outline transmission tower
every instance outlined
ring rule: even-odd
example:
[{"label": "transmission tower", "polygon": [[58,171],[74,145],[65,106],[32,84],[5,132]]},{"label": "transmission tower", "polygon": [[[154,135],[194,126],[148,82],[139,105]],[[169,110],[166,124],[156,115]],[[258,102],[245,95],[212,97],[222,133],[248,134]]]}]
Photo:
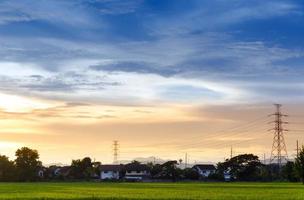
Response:
[{"label": "transmission tower", "polygon": [[283,128],[283,124],[285,124],[289,123],[282,120],[283,117],[287,117],[287,115],[281,113],[281,109],[282,105],[280,104],[274,104],[275,108],[276,106],[276,111],[275,113],[270,115],[275,117],[275,119],[272,123],[274,124],[274,128],[269,130],[273,130],[274,132],[273,142],[271,154],[270,163],[274,163],[276,161],[277,165],[278,163],[279,169],[282,165],[282,161],[285,160],[287,161],[288,157],[286,146],[284,138],[284,131],[288,131],[287,130]]},{"label": "transmission tower", "polygon": [[116,140],[114,141],[113,142],[113,163],[116,164],[118,163],[118,156],[119,148],[119,144],[117,140]]}]

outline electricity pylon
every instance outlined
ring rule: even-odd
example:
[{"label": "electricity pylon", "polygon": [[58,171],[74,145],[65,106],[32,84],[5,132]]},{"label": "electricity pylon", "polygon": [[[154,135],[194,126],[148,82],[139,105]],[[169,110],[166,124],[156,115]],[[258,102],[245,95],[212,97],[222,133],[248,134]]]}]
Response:
[{"label": "electricity pylon", "polygon": [[276,108],[276,112],[275,113],[270,115],[275,117],[275,119],[272,123],[274,124],[274,128],[269,130],[273,130],[274,132],[273,142],[271,154],[270,163],[274,163],[275,160],[279,167],[279,169],[282,165],[282,161],[285,160],[287,161],[288,157],[284,136],[284,131],[289,131],[283,128],[283,124],[285,124],[289,123],[282,120],[283,117],[287,117],[287,115],[281,113],[281,109],[282,105],[280,104],[274,104]]}]

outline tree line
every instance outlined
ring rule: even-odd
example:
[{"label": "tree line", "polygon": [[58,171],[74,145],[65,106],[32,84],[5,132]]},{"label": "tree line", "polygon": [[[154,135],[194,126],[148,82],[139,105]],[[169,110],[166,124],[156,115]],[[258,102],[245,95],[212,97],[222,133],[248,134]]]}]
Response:
[{"label": "tree line", "polygon": [[[304,149],[302,148],[300,155],[296,158],[295,162],[288,161],[286,164],[281,167],[275,164],[271,164],[267,165],[263,164],[256,155],[250,154],[243,154],[227,159],[223,162],[218,162],[215,173],[211,173],[208,177],[204,178],[204,180],[217,181],[225,181],[224,174],[228,173],[230,177],[230,181],[262,181],[266,182],[275,181],[282,181],[295,182],[302,181],[304,185]],[[197,171],[196,171],[191,168],[181,169],[176,167],[177,161],[170,161],[163,164],[150,165],[152,178],[153,176],[161,174],[163,176],[160,178],[166,178],[174,180],[197,180],[201,179]]]},{"label": "tree line", "polygon": [[[66,172],[58,175],[53,174],[57,166],[42,167],[42,163],[39,159],[39,154],[37,150],[34,150],[27,147],[22,147],[15,152],[16,159],[12,161],[6,156],[0,154],[0,181],[39,181],[62,180],[85,180],[98,179],[100,172],[100,162],[93,162],[91,158],[87,157],[82,159],[72,160],[71,165],[67,167]],[[288,161],[283,167],[273,164],[265,165],[259,160],[258,156],[251,154],[245,154],[239,155],[218,163],[215,172],[204,178],[204,180],[223,181],[225,173],[228,173],[232,181],[286,181],[295,182],[302,181],[304,185],[304,147],[302,147],[299,154],[294,162]],[[159,179],[176,181],[183,180],[197,180],[202,179],[197,171],[192,168],[181,169],[178,165],[182,163],[174,160],[172,161],[168,161],[162,164],[147,163],[152,179]],[[39,176],[39,172],[43,172],[43,176]],[[138,163],[140,162],[134,161],[132,163]]]},{"label": "tree line", "polygon": [[[54,170],[60,166],[54,166],[44,167],[39,159],[39,154],[37,150],[34,150],[27,147],[23,147],[19,149],[15,152],[16,159],[13,161],[9,160],[8,156],[0,155],[0,181],[4,182],[7,181],[32,181],[51,180],[55,179],[58,180],[63,179],[62,173],[55,177]],[[68,168],[67,178],[71,180],[89,180],[93,177],[97,175],[100,164],[100,162],[92,162],[91,158],[87,157],[82,159],[72,160],[71,164]],[[39,172],[43,172],[43,176],[40,175]]]}]

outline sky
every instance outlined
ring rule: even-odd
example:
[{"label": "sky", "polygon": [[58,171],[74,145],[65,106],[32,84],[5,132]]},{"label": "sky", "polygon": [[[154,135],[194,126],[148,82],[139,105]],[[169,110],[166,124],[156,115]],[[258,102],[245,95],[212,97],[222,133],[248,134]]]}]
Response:
[{"label": "sky", "polygon": [[273,134],[270,130],[273,125],[266,123],[274,120],[267,115],[275,111],[272,103],[282,103],[283,112],[289,115],[288,131],[285,136],[289,157],[294,156],[295,140],[304,141],[302,134],[304,115],[303,103],[304,97],[304,49],[304,2],[300,0],[232,0],[228,1],[220,0],[123,0],[0,0],[0,154],[6,154],[13,160],[16,149],[25,146],[37,149],[44,164],[55,163],[70,163],[72,159],[88,156],[108,164],[113,161],[112,140],[119,140],[119,160],[128,160],[151,157],[166,159],[175,159],[184,158],[184,154],[188,153],[190,162],[217,162],[229,157],[231,145],[234,154],[245,153],[254,153],[261,157],[265,153],[266,157],[270,156]]}]

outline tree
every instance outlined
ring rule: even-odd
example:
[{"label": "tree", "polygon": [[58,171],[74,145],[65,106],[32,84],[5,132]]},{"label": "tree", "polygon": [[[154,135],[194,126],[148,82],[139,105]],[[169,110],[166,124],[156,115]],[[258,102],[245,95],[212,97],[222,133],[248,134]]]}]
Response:
[{"label": "tree", "polygon": [[199,178],[199,173],[195,170],[191,168],[187,168],[183,170],[183,174],[185,179],[192,180],[198,180]]},{"label": "tree", "polygon": [[80,159],[74,160],[72,160],[71,167],[71,169],[70,176],[75,179],[88,179],[92,177],[94,175],[95,171],[93,167],[93,162],[92,164],[91,158],[87,157],[86,157],[81,160]]},{"label": "tree", "polygon": [[71,170],[69,174],[69,178],[70,177],[74,179],[79,179],[83,178],[83,170],[81,162],[81,160],[79,159],[75,160],[72,160],[71,166]]},{"label": "tree", "polygon": [[168,161],[161,165],[162,169],[161,174],[161,178],[170,179],[174,181],[181,175],[181,171],[177,168],[177,161],[173,160],[175,161]]},{"label": "tree", "polygon": [[304,184],[304,146],[302,146],[302,147],[297,158],[296,159],[295,166],[298,177],[300,178],[303,184]]},{"label": "tree", "polygon": [[93,163],[92,161],[93,172],[93,176],[94,174],[95,178],[99,178],[100,173],[100,169],[101,163],[100,161],[94,161]]},{"label": "tree", "polygon": [[16,177],[16,169],[14,163],[8,159],[8,157],[0,155],[0,181],[14,181]]},{"label": "tree", "polygon": [[295,167],[295,163],[290,161],[288,161],[284,167],[282,169],[282,176],[283,176],[285,180],[287,180],[291,182],[296,182],[297,180]]},{"label": "tree", "polygon": [[15,154],[16,158],[17,157],[15,161],[19,180],[24,181],[31,181],[36,180],[37,176],[37,172],[40,166],[41,168],[42,164],[39,160],[39,155],[37,150],[34,150],[26,147],[22,147],[22,148],[17,150]]},{"label": "tree", "polygon": [[84,169],[83,173],[83,177],[86,179],[91,179],[89,178],[93,177],[95,170],[94,172],[93,164],[91,158],[87,157],[85,157],[82,161],[82,168]]},{"label": "tree", "polygon": [[140,161],[134,160],[130,163],[133,164],[135,164],[138,165],[142,163],[138,162]]},{"label": "tree", "polygon": [[226,171],[229,171],[232,178],[237,180],[244,181],[248,181],[257,180],[259,177],[260,170],[262,165],[258,158],[259,157],[252,154],[243,154],[234,157],[222,163],[219,163],[217,169],[218,167],[218,173],[222,174]]},{"label": "tree", "polygon": [[260,179],[258,180],[263,181],[267,181],[267,182],[272,181],[277,178],[274,176],[277,174],[275,173],[274,173],[272,169],[274,167],[270,165],[262,165],[260,169],[260,175],[259,173]]},{"label": "tree", "polygon": [[148,162],[150,163],[147,163],[147,165],[150,171],[151,176],[154,178],[158,178],[158,176],[161,172],[162,170],[162,166],[159,164],[153,164],[152,162]]}]

